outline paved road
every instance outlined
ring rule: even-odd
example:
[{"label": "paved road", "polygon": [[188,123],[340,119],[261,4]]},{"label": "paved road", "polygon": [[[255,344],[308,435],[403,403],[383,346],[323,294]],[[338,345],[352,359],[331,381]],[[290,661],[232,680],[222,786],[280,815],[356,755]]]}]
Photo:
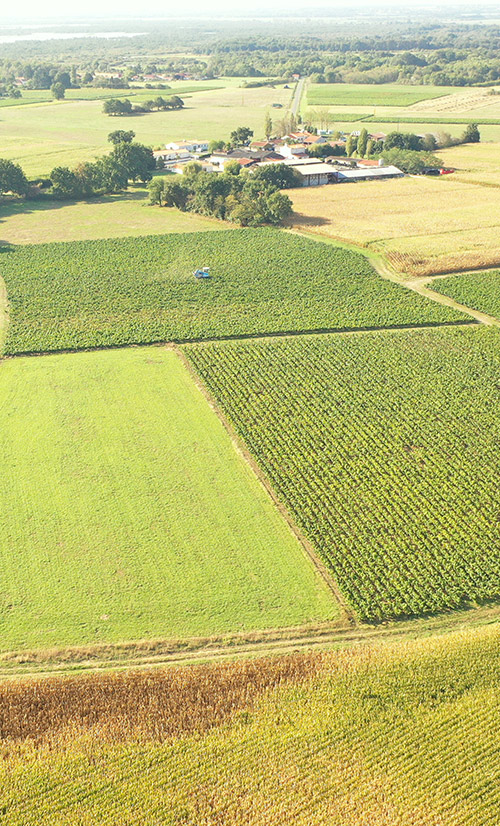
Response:
[{"label": "paved road", "polygon": [[299,108],[302,95],[303,89],[305,82],[305,78],[301,78],[297,83],[295,93],[291,107],[291,115],[297,116]]}]

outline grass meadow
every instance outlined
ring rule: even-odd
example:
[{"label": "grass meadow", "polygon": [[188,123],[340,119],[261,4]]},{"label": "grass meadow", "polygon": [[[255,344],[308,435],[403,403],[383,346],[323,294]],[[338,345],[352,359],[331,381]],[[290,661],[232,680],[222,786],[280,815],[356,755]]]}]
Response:
[{"label": "grass meadow", "polygon": [[[287,221],[291,226],[363,246],[386,254],[396,269],[410,275],[422,275],[498,264],[500,260],[499,234],[500,230],[500,187],[471,182],[454,175],[439,177],[409,177],[380,182],[371,181],[322,187],[320,192],[307,188],[288,191],[294,206],[294,215]],[[460,163],[460,155],[449,150],[442,155],[446,163]],[[494,151],[490,148],[483,156],[493,157]]]},{"label": "grass meadow", "polygon": [[90,678],[11,683],[0,686],[0,706],[5,734],[0,764],[3,822],[8,826],[95,826],[138,826],[142,824],[184,824],[188,826],[281,826],[285,822],[300,826],[361,826],[492,826],[500,821],[498,736],[500,715],[498,688],[500,674],[498,625],[413,641],[219,665]]},{"label": "grass meadow", "polygon": [[[5,351],[11,354],[106,346],[320,330],[448,322],[464,318],[460,312],[436,304],[393,283],[381,279],[363,255],[270,228],[141,237],[14,247],[2,253],[2,273],[11,311]],[[211,278],[205,282],[193,278],[193,271],[199,266],[211,266]]]},{"label": "grass meadow", "polygon": [[54,242],[89,240],[170,233],[200,232],[210,230],[233,229],[235,225],[193,213],[183,212],[174,208],[161,208],[149,206],[146,189],[135,187],[126,193],[77,202],[37,201],[30,202],[15,200],[0,203],[0,243],[12,245],[38,244]]},{"label": "grass meadow", "polygon": [[[11,106],[2,111],[2,157],[19,162],[30,177],[47,175],[57,165],[73,166],[107,152],[111,146],[106,142],[108,133],[118,128],[134,129],[138,141],[151,146],[162,146],[170,141],[188,138],[209,139],[228,139],[231,131],[241,125],[249,126],[259,136],[263,134],[265,116],[272,103],[279,103],[284,107],[274,116],[281,118],[285,114],[293,93],[293,89],[262,87],[251,89],[239,88],[244,78],[235,78],[215,83],[224,87],[185,94],[185,109],[177,111],[156,112],[125,118],[110,117],[102,113],[102,100],[68,100],[40,105]],[[161,94],[165,96],[178,91],[183,94],[181,85],[177,91],[172,83],[172,91],[142,90],[132,99],[137,102]]]},{"label": "grass meadow", "polygon": [[368,106],[390,106],[407,107],[420,101],[444,97],[455,91],[455,87],[415,86],[407,86],[399,84],[342,84],[310,84],[307,89],[306,96],[306,104],[314,106],[323,105]]},{"label": "grass meadow", "polygon": [[249,467],[236,452],[226,431],[174,351],[149,348],[2,361],[0,368],[0,444],[3,466],[0,494],[0,649],[42,648],[137,639],[206,636],[222,632],[300,624],[333,617],[338,613],[330,592]]}]

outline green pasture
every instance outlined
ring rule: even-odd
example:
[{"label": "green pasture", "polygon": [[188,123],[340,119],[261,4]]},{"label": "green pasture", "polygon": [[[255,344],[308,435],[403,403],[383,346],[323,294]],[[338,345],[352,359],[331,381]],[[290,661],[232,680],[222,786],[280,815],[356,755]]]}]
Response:
[{"label": "green pasture", "polygon": [[304,623],[337,615],[330,593],[256,478],[234,449],[231,440],[175,353],[164,349],[149,348],[2,361],[0,368],[0,441],[3,471],[0,483],[0,646],[2,650],[149,638],[172,638]]},{"label": "green pasture", "polygon": [[456,87],[412,86],[407,86],[399,84],[370,85],[366,84],[345,84],[312,84],[308,86],[306,97],[308,105],[338,105],[397,106],[406,107],[421,101],[443,97],[456,91]]},{"label": "green pasture", "polygon": [[174,208],[161,208],[149,205],[146,189],[138,186],[120,195],[112,195],[85,201],[74,202],[37,200],[33,201],[11,200],[0,204],[0,244],[34,244],[52,242],[86,240],[150,234],[197,232],[218,229],[233,229],[234,225],[194,213],[182,212]]},{"label": "green pasture", "polygon": [[[390,281],[381,279],[363,255],[278,230],[267,228],[120,238],[106,240],[20,246],[5,249],[2,255],[2,273],[10,306],[10,322],[5,349],[10,354],[176,340],[185,340],[317,330],[380,327],[404,324],[427,324],[463,320],[463,314],[437,304]],[[208,281],[195,279],[192,273],[202,265],[211,267],[211,277]]]},{"label": "green pasture", "polygon": [[[239,88],[242,78],[213,82],[212,87],[223,83],[224,88],[203,88],[203,94],[189,93],[185,100],[185,108],[178,111],[163,111],[128,117],[112,117],[102,114],[102,100],[67,100],[35,106],[10,106],[0,111],[0,156],[19,162],[29,177],[48,175],[55,166],[62,165],[71,167],[109,151],[108,133],[118,128],[135,130],[138,141],[151,146],[162,146],[170,141],[187,138],[208,139],[228,139],[231,131],[244,124],[254,130],[256,136],[262,136],[266,114],[269,108],[275,118],[281,118],[285,115],[293,93],[291,89],[263,87],[252,89]],[[187,86],[176,88],[172,82],[172,90],[153,90],[137,89],[134,101],[177,93],[184,94]],[[273,102],[281,103],[283,108],[274,112],[270,108]]]},{"label": "green pasture", "polygon": [[500,597],[500,529],[498,517],[500,466],[498,443],[500,436],[500,335],[498,330],[484,328],[372,333],[361,336],[333,336],[287,339],[263,342],[228,342],[187,347],[188,355],[307,536],[331,568],[346,597],[362,618],[374,619],[418,615]]}]

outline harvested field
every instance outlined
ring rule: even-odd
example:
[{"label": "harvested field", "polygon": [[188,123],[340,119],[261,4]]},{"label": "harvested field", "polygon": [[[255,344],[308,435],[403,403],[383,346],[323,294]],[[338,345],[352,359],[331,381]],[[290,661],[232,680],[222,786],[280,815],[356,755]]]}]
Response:
[{"label": "harvested field", "polygon": [[425,275],[457,269],[476,268],[500,263],[500,187],[488,187],[467,183],[452,175],[438,178],[414,177],[377,182],[373,181],[291,190],[290,195],[294,205],[294,214],[288,223],[294,227],[356,244],[387,254],[396,269],[408,275]]}]

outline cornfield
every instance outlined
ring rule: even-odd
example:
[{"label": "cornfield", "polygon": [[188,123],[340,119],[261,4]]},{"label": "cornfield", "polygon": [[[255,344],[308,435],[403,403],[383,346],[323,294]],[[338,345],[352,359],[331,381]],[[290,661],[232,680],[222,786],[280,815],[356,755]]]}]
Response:
[{"label": "cornfield", "polygon": [[[330,826],[334,823],[344,826],[491,826],[500,820],[499,698],[500,640],[497,626],[417,641],[278,659],[152,673],[42,681],[0,687],[0,708],[4,733],[1,746],[0,777],[2,823],[12,826],[96,826],[223,826]],[[95,706],[102,711],[100,720],[84,711]],[[51,726],[39,723],[46,711]],[[33,726],[24,718],[34,712]]]}]

